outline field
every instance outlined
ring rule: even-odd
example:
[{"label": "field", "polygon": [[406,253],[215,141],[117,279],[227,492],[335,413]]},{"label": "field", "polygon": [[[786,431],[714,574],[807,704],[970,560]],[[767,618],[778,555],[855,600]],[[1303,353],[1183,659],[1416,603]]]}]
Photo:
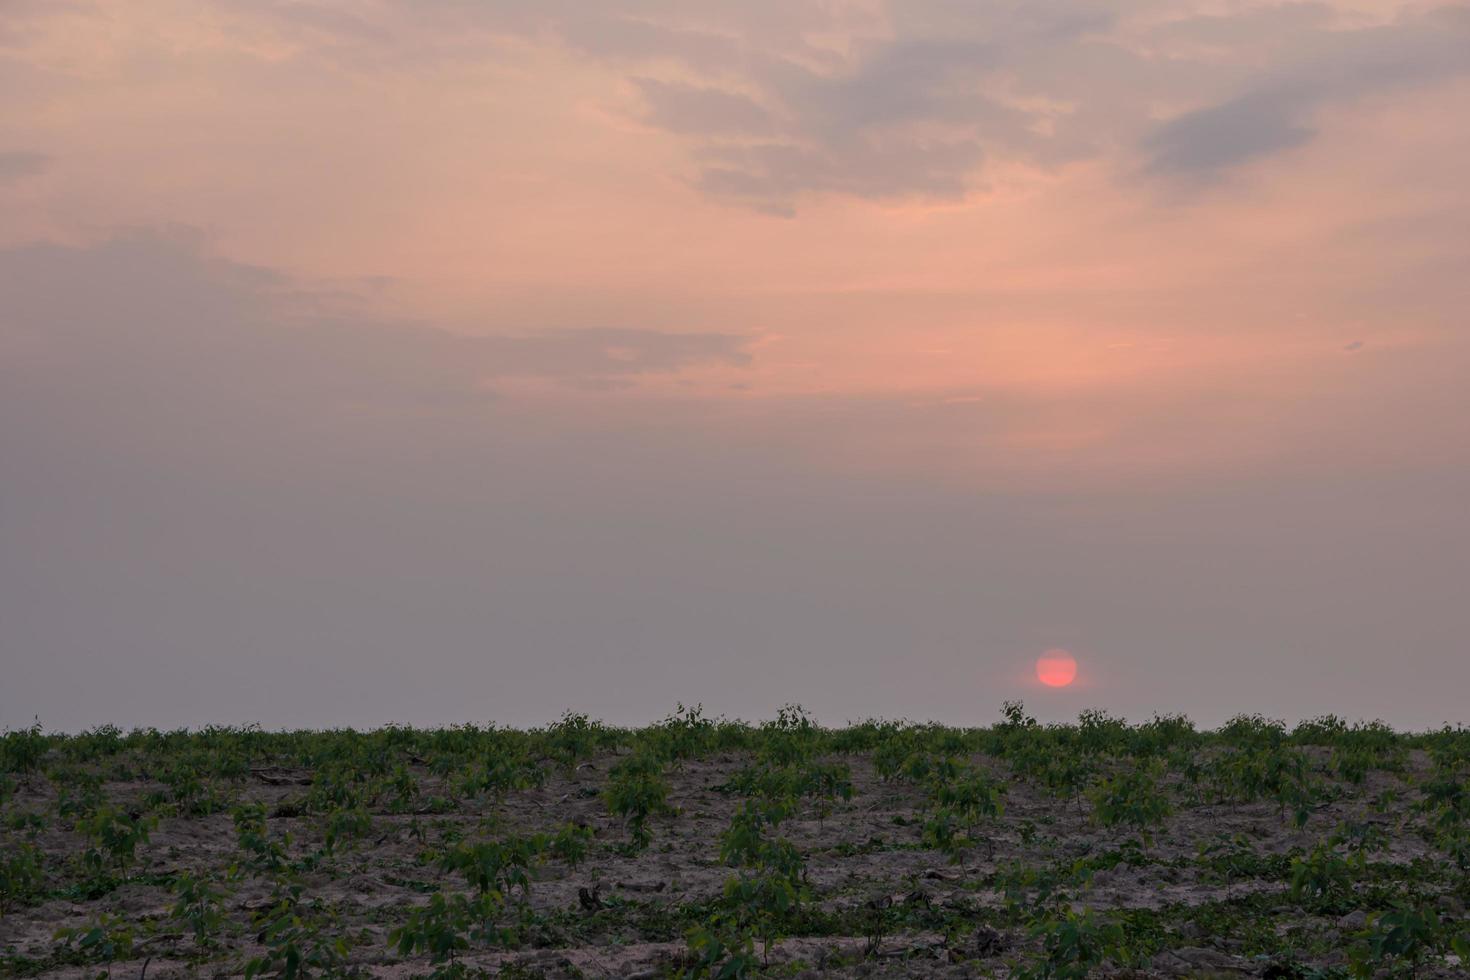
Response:
[{"label": "field", "polygon": [[1293,727],[1248,715],[1207,733],[1174,716],[1134,725],[1091,711],[1069,725],[1040,725],[1011,702],[993,727],[969,729],[881,722],[823,729],[796,707],[763,724],[730,723],[686,708],[643,730],[612,729],[578,715],[530,732],[487,727],[298,732],[228,729],[181,732],[97,730],[69,736],[23,728],[0,738],[0,974],[21,977],[341,976],[666,977],[815,976],[996,977],[1465,977],[1470,959],[1470,729],[1411,734],[1326,718]]}]

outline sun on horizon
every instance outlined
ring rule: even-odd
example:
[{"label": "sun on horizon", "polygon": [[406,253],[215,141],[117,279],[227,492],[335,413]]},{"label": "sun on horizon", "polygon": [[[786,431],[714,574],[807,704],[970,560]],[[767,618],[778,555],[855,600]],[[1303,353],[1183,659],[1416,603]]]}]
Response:
[{"label": "sun on horizon", "polygon": [[1069,652],[1060,648],[1047,650],[1036,661],[1036,677],[1043,685],[1057,688],[1070,686],[1076,679],[1078,666],[1075,657]]}]

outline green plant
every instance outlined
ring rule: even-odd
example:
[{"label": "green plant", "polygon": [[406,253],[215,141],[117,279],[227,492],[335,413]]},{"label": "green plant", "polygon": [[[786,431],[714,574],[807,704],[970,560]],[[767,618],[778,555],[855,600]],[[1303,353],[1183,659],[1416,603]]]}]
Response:
[{"label": "green plant", "polygon": [[851,801],[854,791],[850,769],[846,764],[828,763],[813,763],[806,768],[800,779],[802,795],[815,800],[820,829],[832,813],[836,800]]},{"label": "green plant", "polygon": [[1004,811],[1002,799],[1004,787],[996,783],[985,771],[972,766],[962,765],[945,755],[925,766],[929,798],[933,807],[924,825],[922,837],[924,845],[946,854],[952,863],[959,863],[970,849],[982,842],[993,852],[993,842],[978,835],[978,828],[982,821],[998,818]]},{"label": "green plant", "polygon": [[753,935],[747,930],[741,930],[721,923],[697,926],[686,934],[688,967],[682,975],[687,980],[706,977],[712,980],[742,980],[755,974],[760,969],[760,959],[755,955]]},{"label": "green plant", "polygon": [[52,770],[51,777],[58,784],[57,812],[62,819],[77,821],[89,817],[106,802],[100,775],[86,770],[68,768],[61,770]]},{"label": "green plant", "polygon": [[37,721],[27,728],[5,732],[0,738],[0,771],[16,774],[26,780],[39,769],[50,747],[51,739],[42,733],[41,724]]},{"label": "green plant", "polygon": [[1391,963],[1414,965],[1439,948],[1441,925],[1433,910],[1425,906],[1418,907],[1401,903],[1391,910],[1375,915],[1362,935],[1362,940],[1352,948],[1350,958],[1354,974],[1360,977],[1371,977],[1381,968]]},{"label": "green plant", "polygon": [[488,751],[479,764],[465,772],[459,782],[459,789],[465,796],[477,796],[487,794],[500,798],[510,791],[531,788],[542,785],[547,777],[545,771],[526,755],[523,747],[507,744],[499,744]]},{"label": "green plant", "polygon": [[202,777],[198,768],[189,760],[182,760],[172,765],[163,775],[163,781],[170,789],[169,801],[177,813],[189,816],[203,816],[224,809],[226,804],[219,796],[212,784]]},{"label": "green plant", "polygon": [[1033,937],[1042,940],[1042,951],[1031,963],[1020,966],[1013,975],[1022,980],[1073,980],[1090,976],[1107,963],[1124,959],[1123,930],[1119,924],[1102,919],[1090,910],[1079,914],[1067,907],[1060,914],[1047,916],[1034,925],[1031,930]]},{"label": "green plant", "polygon": [[1348,860],[1339,855],[1330,843],[1320,842],[1306,855],[1295,858],[1291,863],[1290,876],[1290,893],[1294,900],[1330,901],[1348,894],[1351,890],[1356,870],[1361,868],[1363,857],[1361,852]]},{"label": "green plant", "polygon": [[732,922],[761,939],[764,959],[768,961],[771,950],[801,903],[801,888],[788,874],[775,870],[765,870],[754,873],[735,875],[727,879],[724,892],[725,906]]},{"label": "green plant", "polygon": [[575,870],[586,857],[593,835],[592,827],[566,822],[548,842],[546,849],[551,856],[566,863],[570,869]]},{"label": "green plant", "polygon": [[1163,764],[1157,760],[1148,765],[1124,771],[1110,778],[1100,780],[1086,793],[1093,804],[1093,815],[1096,822],[1105,827],[1124,825],[1138,830],[1146,846],[1152,844],[1152,828],[1161,824],[1172,813],[1172,807],[1160,784],[1163,774]]},{"label": "green plant", "polygon": [[372,819],[361,805],[329,811],[324,822],[323,835],[323,852],[329,855],[335,853],[338,843],[343,840],[357,840],[370,834],[372,830]]},{"label": "green plant", "polygon": [[83,856],[84,864],[94,876],[100,876],[110,868],[124,874],[136,859],[136,848],[149,840],[149,832],[154,822],[151,818],[127,813],[115,806],[105,805],[78,822],[76,829],[88,839],[90,846]]},{"label": "green plant", "polygon": [[529,838],[514,837],[501,841],[485,841],[461,844],[450,848],[442,856],[439,863],[442,870],[458,872],[463,875],[468,885],[476,890],[480,897],[491,896],[497,899],[509,898],[513,890],[519,888],[523,899],[529,896],[531,884],[531,865],[546,848],[545,838],[538,836]]},{"label": "green plant", "polygon": [[599,722],[591,721],[587,715],[570,712],[565,713],[558,723],[548,728],[544,734],[548,754],[567,770],[573,769],[577,763],[592,756],[608,737],[607,729]]},{"label": "green plant", "polygon": [[217,945],[219,933],[225,921],[221,901],[225,894],[206,879],[186,872],[177,877],[174,888],[176,901],[170,912],[172,918],[193,935],[197,948],[208,949]]},{"label": "green plant", "polygon": [[245,980],[270,974],[283,980],[308,980],[312,977],[342,975],[350,946],[348,937],[329,928],[311,908],[302,908],[300,885],[293,885],[278,894],[276,903],[265,915],[257,939],[265,948],[265,952],[247,961],[244,971]]},{"label": "green plant", "polygon": [[[134,927],[120,917],[103,914],[90,925],[57,929],[52,937],[58,944],[58,952],[64,954],[76,953],[86,961],[110,964],[119,959],[128,959],[131,955],[136,941]],[[110,968],[103,975],[110,975]]]},{"label": "green plant", "polygon": [[428,954],[433,964],[453,963],[459,952],[469,947],[469,933],[475,920],[482,921],[490,917],[482,906],[471,911],[470,904],[464,895],[438,892],[431,896],[428,905],[411,911],[406,922],[389,933],[388,944],[404,956],[420,953]]},{"label": "green plant", "polygon": [[236,830],[238,845],[245,858],[246,864],[254,870],[271,873],[279,871],[286,863],[290,837],[288,833],[280,841],[271,837],[268,829],[265,806],[258,804],[243,804],[232,809],[232,818]]},{"label": "green plant", "polygon": [[33,844],[24,842],[16,845],[0,858],[0,915],[19,906],[26,904],[41,894],[45,884],[45,878],[41,850]]},{"label": "green plant", "polygon": [[647,745],[660,757],[676,762],[704,755],[714,747],[719,737],[719,724],[704,715],[702,705],[686,707],[680,702],[675,712],[650,730]]},{"label": "green plant", "polygon": [[673,812],[667,801],[669,786],[662,776],[662,764],[652,754],[636,754],[619,762],[611,771],[609,781],[603,794],[609,813],[623,819],[629,831],[631,848],[636,851],[646,848],[652,839],[647,825],[650,817]]}]

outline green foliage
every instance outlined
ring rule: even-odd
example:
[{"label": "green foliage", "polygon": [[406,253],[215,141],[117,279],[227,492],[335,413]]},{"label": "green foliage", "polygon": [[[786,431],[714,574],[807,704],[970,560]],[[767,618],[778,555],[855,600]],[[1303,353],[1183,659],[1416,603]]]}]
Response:
[{"label": "green foliage", "polygon": [[[1301,751],[1282,746],[1254,729],[1248,729],[1247,733],[1236,732],[1235,739],[1247,746],[1214,758],[1206,772],[1219,800],[1245,802],[1268,798],[1275,801],[1283,818],[1290,812],[1297,828],[1304,826],[1320,795],[1312,777],[1308,761]],[[1280,732],[1275,727],[1267,727],[1266,732]]]},{"label": "green foliage", "polygon": [[814,799],[820,824],[831,815],[836,800],[851,801],[854,791],[850,769],[846,764],[834,763],[811,763],[803,773],[800,785],[801,795]]},{"label": "green foliage", "polygon": [[786,873],[773,869],[764,869],[759,871],[732,876],[725,882],[724,901],[729,919],[739,930],[751,933],[760,938],[766,957],[801,904],[802,887]]},{"label": "green foliage", "polygon": [[58,786],[57,812],[61,819],[75,821],[89,817],[106,802],[101,776],[97,773],[85,770],[71,768],[53,770],[52,779]]},{"label": "green foliage", "polygon": [[546,773],[529,754],[526,746],[503,737],[487,751],[479,762],[464,773],[459,782],[460,793],[469,796],[491,795],[500,799],[508,792],[537,787],[545,783]]},{"label": "green foliage", "polygon": [[1375,915],[1361,937],[1361,941],[1352,948],[1350,958],[1355,976],[1370,977],[1389,964],[1417,964],[1442,946],[1441,925],[1434,911],[1426,906],[1401,904],[1390,910]]},{"label": "green foliage", "polygon": [[688,980],[707,977],[711,980],[743,980],[756,974],[761,964],[754,951],[754,941],[751,933],[733,926],[697,926],[687,934],[688,965],[682,976]]},{"label": "green foliage", "polygon": [[1162,824],[1172,812],[1172,806],[1162,786],[1163,764],[1157,761],[1147,765],[1127,770],[1099,781],[1086,792],[1093,805],[1093,819],[1103,827],[1122,825],[1138,831],[1147,845],[1152,843],[1152,828]]},{"label": "green foliage", "polygon": [[75,953],[88,962],[109,964],[119,959],[126,959],[131,956],[136,939],[134,926],[120,917],[103,914],[91,924],[83,927],[70,927],[58,929],[53,935],[58,944],[58,953],[63,955]]},{"label": "green foliage", "polygon": [[92,814],[77,821],[76,830],[86,838],[90,845],[83,856],[84,865],[95,877],[112,870],[125,874],[135,861],[137,847],[149,840],[149,832],[154,822],[150,817],[130,814],[113,805],[104,805],[95,810]]},{"label": "green foliage", "polygon": [[244,971],[246,980],[259,976],[272,976],[285,980],[307,980],[315,976],[339,976],[353,972],[345,969],[345,960],[351,947],[348,938],[336,930],[330,921],[324,921],[321,908],[302,904],[300,886],[293,885],[277,895],[276,904],[263,916],[257,940],[266,950],[247,962]]},{"label": "green foliage", "polygon": [[326,816],[323,828],[323,849],[326,854],[334,854],[339,841],[361,839],[372,832],[372,819],[363,806],[359,805],[330,811]]},{"label": "green foliage", "polygon": [[494,917],[484,904],[489,898],[481,895],[475,908],[463,894],[434,893],[426,907],[413,909],[406,922],[389,933],[388,942],[400,955],[427,954],[433,964],[452,963],[460,951],[469,948],[469,935],[475,924]]},{"label": "green foliage", "polygon": [[971,849],[983,842],[993,854],[993,844],[978,833],[981,822],[998,819],[1004,811],[1003,796],[1006,787],[993,780],[987,772],[976,767],[961,764],[951,757],[942,756],[925,766],[930,811],[923,826],[921,839],[924,846],[940,851],[953,863],[960,863]]},{"label": "green foliage", "polygon": [[1198,863],[1214,875],[1227,881],[1254,878],[1280,878],[1289,876],[1291,859],[1281,855],[1264,855],[1257,852],[1244,834],[1237,834],[1228,838],[1223,837],[1210,842],[1201,842],[1198,848]]},{"label": "green foliage", "polygon": [[580,762],[591,757],[594,753],[610,744],[616,736],[600,722],[591,720],[587,715],[567,712],[558,723],[547,728],[543,735],[546,753],[566,769],[571,770]]},{"label": "green foliage", "polygon": [[997,782],[985,771],[976,767],[965,767],[956,773],[954,777],[938,783],[931,789],[931,797],[939,806],[950,809],[972,829],[985,820],[999,819],[1004,811],[1003,796],[1006,788]]},{"label": "green foliage", "polygon": [[39,771],[50,747],[52,739],[43,733],[38,720],[29,727],[0,734],[0,771],[26,778]]},{"label": "green foliage", "polygon": [[820,732],[815,723],[800,705],[786,705],[779,709],[776,719],[762,724],[758,731],[758,754],[762,761],[777,767],[794,765],[809,759],[817,750]]},{"label": "green foliage", "polygon": [[1329,902],[1349,894],[1355,877],[1362,867],[1362,853],[1348,859],[1339,854],[1330,842],[1321,842],[1314,847],[1311,852],[1292,861],[1290,874],[1291,894],[1295,901],[1307,900],[1320,903]]},{"label": "green foliage", "polygon": [[41,852],[34,844],[22,842],[0,855],[0,915],[29,903],[42,894],[45,884],[45,876]]},{"label": "green foliage", "polygon": [[205,816],[225,809],[227,805],[212,783],[197,766],[194,760],[183,759],[170,766],[163,775],[162,780],[169,789],[169,800],[176,813],[187,816]]},{"label": "green foliage", "polygon": [[178,876],[175,882],[174,890],[176,901],[170,912],[171,918],[193,937],[197,948],[209,949],[217,945],[219,934],[225,921],[222,903],[224,892],[207,879],[186,872]]},{"label": "green foliage", "polygon": [[275,873],[286,864],[290,838],[287,834],[280,840],[273,839],[269,833],[265,807],[260,804],[244,804],[233,808],[232,813],[239,848],[244,857],[246,866],[260,872]]},{"label": "green foliage", "polygon": [[603,796],[609,813],[622,819],[629,830],[631,846],[634,851],[645,849],[652,839],[648,826],[649,818],[674,812],[666,801],[670,789],[662,774],[662,764],[657,757],[649,753],[639,753],[624,759],[612,768]]},{"label": "green foliage", "polygon": [[112,757],[124,749],[125,742],[121,732],[115,725],[102,725],[73,736],[66,737],[60,741],[60,753],[70,761],[78,763],[94,762]]},{"label": "green foliage", "polygon": [[593,829],[585,825],[567,823],[562,825],[547,843],[546,850],[550,856],[567,864],[569,868],[575,870],[586,858],[593,836]]},{"label": "green foliage", "polygon": [[704,716],[701,704],[686,708],[681,702],[675,712],[645,731],[640,740],[643,749],[661,759],[676,763],[689,759],[702,757],[714,750],[718,740],[718,723]]},{"label": "green foliage", "polygon": [[1120,962],[1126,960],[1123,929],[1116,923],[1102,919],[1089,910],[1079,914],[1068,908],[1058,914],[1045,917],[1032,927],[1032,936],[1042,942],[1042,951],[1032,961],[1020,966],[1013,975],[1022,980],[1044,980],[1048,978],[1071,980],[1092,976],[1100,968],[1110,962]]},{"label": "green foliage", "polygon": [[483,841],[459,844],[447,850],[438,862],[442,871],[460,873],[481,898],[489,897],[498,901],[509,898],[515,889],[519,889],[522,899],[529,897],[532,865],[546,848],[545,838],[539,835],[533,837],[513,837],[500,841]]}]

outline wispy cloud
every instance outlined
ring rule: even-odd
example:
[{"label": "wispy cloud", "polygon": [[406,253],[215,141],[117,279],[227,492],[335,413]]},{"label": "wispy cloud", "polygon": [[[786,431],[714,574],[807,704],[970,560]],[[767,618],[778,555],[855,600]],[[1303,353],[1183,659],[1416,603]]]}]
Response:
[{"label": "wispy cloud", "polygon": [[43,173],[49,166],[52,160],[45,154],[31,151],[0,151],[0,183]]},{"label": "wispy cloud", "polygon": [[1339,103],[1470,72],[1470,7],[1445,7],[1387,25],[1355,30],[1324,30],[1309,38],[1288,62],[1240,95],[1178,116],[1155,130],[1145,141],[1153,173],[1215,176],[1240,164],[1299,146],[1314,137],[1313,117],[1321,109]]}]

